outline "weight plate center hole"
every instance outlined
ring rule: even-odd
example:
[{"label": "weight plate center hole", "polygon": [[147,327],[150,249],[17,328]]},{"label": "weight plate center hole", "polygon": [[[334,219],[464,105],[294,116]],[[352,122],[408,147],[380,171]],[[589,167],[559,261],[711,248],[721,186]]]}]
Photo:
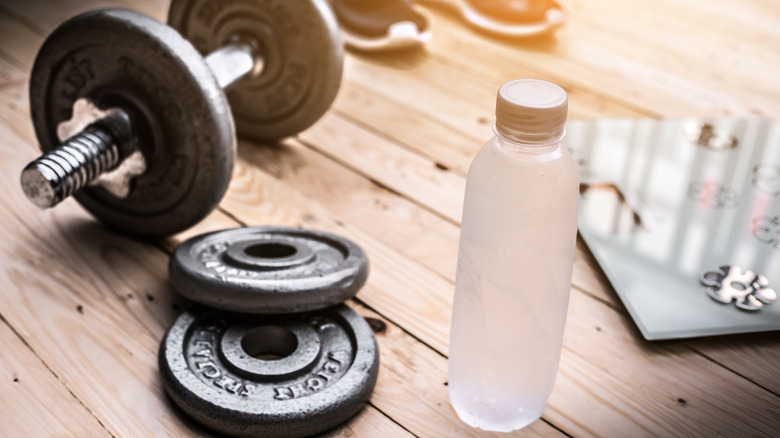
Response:
[{"label": "weight plate center hole", "polygon": [[248,331],[242,338],[241,345],[246,354],[257,359],[269,361],[282,359],[291,355],[298,347],[298,340],[294,333],[290,330],[284,327],[274,325],[256,327]]},{"label": "weight plate center hole", "polygon": [[245,248],[244,253],[251,257],[266,259],[277,259],[289,257],[296,254],[297,250],[294,246],[276,243],[262,243],[260,244],[252,245]]}]

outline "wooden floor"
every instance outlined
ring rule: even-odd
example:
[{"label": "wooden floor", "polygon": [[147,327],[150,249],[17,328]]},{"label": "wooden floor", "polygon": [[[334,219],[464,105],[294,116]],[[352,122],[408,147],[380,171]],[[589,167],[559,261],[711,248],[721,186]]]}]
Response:
[{"label": "wooden floor", "polygon": [[[38,153],[27,101],[28,75],[39,45],[56,25],[76,13],[99,6],[118,5],[142,11],[163,21],[168,3],[163,0],[25,0],[0,2],[0,156],[2,187],[0,217],[0,437],[87,436],[141,437],[211,435],[178,412],[162,391],[156,356],[160,338],[185,305],[166,280],[169,251],[182,239],[204,231],[246,225],[292,225],[335,232],[357,241],[369,255],[373,269],[366,287],[348,304],[362,314],[386,322],[387,329],[377,334],[381,355],[379,381],[369,404],[356,418],[325,436],[352,437],[448,437],[492,435],[463,425],[448,404],[446,362],[458,233],[466,170],[476,150],[490,137],[496,89],[502,82],[519,77],[542,78],[562,85],[570,95],[570,117],[762,116],[780,119],[780,3],[761,0],[561,0],[570,12],[568,23],[552,37],[513,42],[495,39],[469,28],[454,14],[426,7],[435,33],[426,50],[380,56],[348,53],[341,91],[331,111],[311,129],[277,146],[241,142],[234,177],[221,206],[193,230],[155,244],[139,242],[108,231],[71,199],[51,211],[39,211],[24,198],[17,182],[21,168]],[[780,436],[780,335],[773,333],[669,342],[645,342],[585,246],[579,242],[562,358],[556,384],[543,418],[515,435],[554,437]]]}]

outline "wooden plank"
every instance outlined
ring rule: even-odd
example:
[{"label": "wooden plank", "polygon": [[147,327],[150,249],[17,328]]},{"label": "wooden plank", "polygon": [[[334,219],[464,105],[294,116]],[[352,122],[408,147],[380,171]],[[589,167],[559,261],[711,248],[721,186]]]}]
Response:
[{"label": "wooden plank", "polygon": [[[365,230],[375,229],[373,235],[418,260],[450,279],[455,279],[458,231],[457,225],[460,221],[465,180],[462,175],[440,169],[433,163],[397,145],[390,140],[370,133],[336,115],[328,114],[319,123],[300,135],[301,139],[317,151],[342,163],[355,173],[379,182],[401,196],[412,199],[414,203],[396,199],[389,193],[377,193],[376,189],[365,183],[361,185],[358,178],[297,147],[290,141],[285,149],[277,148],[264,153],[261,149],[244,155],[253,162],[315,199],[333,199],[325,204],[332,210],[356,212],[350,215],[350,222],[359,225]],[[593,259],[580,243],[573,281],[575,285],[605,301],[620,305],[620,301],[614,293],[606,293],[604,286],[609,283],[603,276],[593,271]],[[421,223],[412,223],[402,218],[420,218]],[[439,215],[446,220],[436,221],[429,211]],[[291,169],[282,170],[281,165]]]},{"label": "wooden plank", "polygon": [[[142,257],[135,250],[140,244],[113,234],[99,226],[72,200],[51,211],[40,212],[26,200],[20,190],[9,190],[0,198],[3,214],[2,238],[6,243],[0,253],[4,269],[0,274],[4,287],[0,302],[5,317],[76,397],[86,405],[114,436],[148,436],[166,432],[174,435],[185,435],[188,429],[181,419],[158,413],[168,412],[169,403],[163,395],[156,368],[156,345],[174,314],[166,282],[160,279],[165,272],[165,264]],[[0,150],[4,170],[0,176],[7,188],[17,186],[18,171],[25,163],[24,148],[8,147],[8,143],[17,145],[25,142],[0,123],[0,135],[8,141]],[[149,273],[157,273],[157,280]]]},{"label": "wooden plank", "polygon": [[[724,72],[731,77],[755,77],[758,83],[774,83],[769,66],[776,66],[780,60],[779,53],[764,48],[780,46],[780,33],[777,26],[777,21],[780,11],[773,2],[709,2],[691,1],[681,2],[634,0],[632,7],[617,9],[608,1],[593,1],[583,2],[574,0],[570,5],[572,22],[587,25],[587,34],[600,37],[604,34],[621,35],[621,42],[632,44],[637,52],[667,57],[680,67],[686,67],[689,73],[706,75],[706,80],[716,84],[724,82]],[[674,8],[676,19],[659,20]],[[658,28],[659,32],[647,33],[647,28]]]},{"label": "wooden plank", "polygon": [[175,235],[164,239],[159,242],[162,248],[164,248],[168,253],[172,253],[175,248],[182,242],[187,239],[205,233],[242,226],[218,207],[205,219],[187,230]]},{"label": "wooden plank", "polygon": [[26,77],[25,73],[16,67],[6,60],[0,57],[0,88],[6,87],[10,84],[12,84],[24,81]]},{"label": "wooden plank", "polygon": [[[479,129],[474,132],[456,129],[427,112],[423,112],[424,108],[415,108],[392,93],[392,88],[378,86],[377,90],[387,89],[387,93],[369,89],[352,78],[363,73],[356,67],[346,74],[340,91],[331,111],[370,131],[389,139],[441,165],[459,173],[465,175],[471,161],[478,150],[492,134],[491,123],[495,119],[487,106],[484,115],[479,121]],[[612,117],[638,117],[644,114],[622,107],[618,107],[610,102],[594,96],[582,96],[572,95],[572,89],[568,89],[573,107],[569,118]],[[436,99],[426,96],[428,92],[421,89],[418,101],[422,104]],[[489,86],[494,95],[499,84]],[[591,98],[591,102],[584,102],[582,98]]]},{"label": "wooden plank", "polygon": [[[277,211],[276,211],[272,214],[278,216],[279,212]],[[250,192],[255,192],[258,190],[250,190]],[[270,190],[273,192],[279,191],[277,190]],[[282,201],[277,201],[273,203],[275,204],[277,202],[284,202]],[[307,219],[310,220],[311,220],[311,218]],[[241,171],[238,172],[241,173]]]},{"label": "wooden plank", "polygon": [[[75,15],[90,10],[102,7],[106,7],[106,2],[99,0],[56,0],[47,2],[41,1],[9,2],[5,2],[0,8],[4,13],[15,17],[24,22],[23,25],[42,35],[47,34],[53,30],[56,26]],[[32,54],[37,53],[33,50]]]},{"label": "wooden plank", "polygon": [[463,175],[467,173],[468,167],[478,149],[489,136],[490,132],[487,126],[482,129],[484,138],[476,140],[477,133],[464,134],[455,130],[424,113],[366,88],[349,80],[344,80],[331,112],[345,118],[378,135],[394,141],[434,162],[439,163],[439,167],[449,168]]},{"label": "wooden plank", "polygon": [[54,431],[72,436],[89,437],[109,437],[109,433],[99,422],[62,384],[57,378],[8,326],[0,319],[0,343],[3,347],[3,353],[0,357],[0,421],[3,426],[2,436],[49,436]]},{"label": "wooden plank", "polygon": [[[156,348],[164,330],[184,303],[172,293],[167,283],[166,256],[148,246],[115,235],[98,226],[72,203],[49,213],[22,212],[30,226],[40,227],[46,247],[26,250],[33,253],[53,253],[36,264],[47,264],[48,272],[39,274],[33,282],[31,273],[16,275],[16,286],[0,297],[0,306],[8,311],[9,319],[18,322],[33,344],[45,351],[44,360],[75,387],[73,391],[85,400],[115,435],[185,434],[189,428],[199,429],[178,416],[170,416],[170,406],[163,396],[156,370]],[[424,409],[399,413],[397,417],[407,422],[423,413],[424,422],[416,426],[424,436],[435,436],[442,421],[448,423],[456,436],[469,436],[475,432],[457,423],[447,405],[437,401]],[[418,382],[407,381],[400,385],[394,380],[379,386],[392,388],[393,396],[373,402],[381,408],[392,401],[394,409],[411,404],[419,395]],[[437,368],[442,371],[446,366],[446,360],[396,327],[391,332],[403,337],[403,345],[425,356],[425,362],[438,361]],[[33,241],[34,237],[21,230],[21,216],[5,222],[21,236],[28,236],[28,247],[44,245]],[[9,264],[11,271],[26,269],[32,255],[16,252],[18,262]],[[413,368],[420,379],[440,385],[441,378],[431,379],[427,369]],[[43,329],[34,329],[25,321],[58,321]],[[388,421],[388,437],[403,433],[395,423]],[[555,431],[542,423],[543,437]],[[443,386],[436,400],[441,400],[447,392]],[[10,254],[1,254],[3,262],[9,262]],[[216,224],[203,223],[205,229],[212,229]],[[372,423],[386,421],[374,416]],[[119,400],[113,394],[128,394]],[[5,159],[3,163],[13,163],[13,159]]]},{"label": "wooden plank", "polygon": [[[380,349],[381,363],[380,378],[371,401],[393,418],[399,420],[415,435],[425,437],[493,436],[498,437],[508,435],[496,433],[490,433],[469,427],[460,421],[449,404],[447,382],[447,364],[446,359],[410,336],[398,327],[371,310],[356,304],[353,308],[366,318],[372,318],[378,322],[377,339]],[[522,431],[512,435],[548,437],[564,435],[543,421],[537,421]]]},{"label": "wooden plank", "polygon": [[[516,60],[507,68],[510,72],[494,72],[490,69],[470,70],[451,61],[443,62],[436,58],[420,61],[399,55],[393,56],[371,57],[367,55],[353,54],[346,59],[343,94],[334,104],[335,110],[361,122],[364,127],[378,131],[389,137],[399,137],[400,143],[412,148],[422,155],[433,156],[448,166],[465,170],[474,154],[491,134],[496,94],[499,86],[508,80],[526,76],[540,76],[519,66]],[[556,78],[545,77],[563,86],[570,96],[570,117],[575,118],[602,116],[634,117],[651,114],[620,105],[582,88],[578,88]],[[454,150],[459,160],[447,160]],[[431,139],[432,133],[445,136]],[[428,134],[424,128],[430,128],[434,132]],[[506,58],[517,60],[515,55]]]},{"label": "wooden plank", "polygon": [[454,276],[459,228],[387,189],[373,183],[360,174],[344,167],[294,140],[287,140],[282,147],[269,147],[242,142],[239,148],[239,156],[310,198],[330,200],[324,205],[332,212],[348,217],[349,222],[370,232],[384,244],[401,250],[408,256],[421,263],[425,264],[446,277]]},{"label": "wooden plank", "polygon": [[[729,87],[726,80],[722,86],[712,86],[691,78],[683,71],[666,71],[667,65],[657,66],[653,57],[626,57],[613,52],[614,47],[590,40],[591,30],[574,22],[568,23],[556,33],[554,41],[540,39],[523,43],[498,42],[489,46],[480,44],[485,38],[472,32],[452,15],[431,9],[432,25],[438,31],[428,47],[432,53],[451,54],[457,52],[458,56],[445,55],[465,70],[474,71],[485,65],[511,76],[514,68],[513,60],[521,59],[542,77],[551,79],[555,82],[567,82],[630,107],[666,116],[689,116],[777,114],[779,106],[763,94],[740,93],[739,87]],[[641,55],[643,47],[636,45],[632,51]],[[696,68],[707,69],[707,62],[702,62]],[[620,44],[620,38],[613,38],[614,44]]]},{"label": "wooden plank", "polygon": [[[7,318],[40,354],[42,359],[90,409],[115,436],[151,436],[156,435],[187,436],[193,433],[209,436],[208,432],[179,413],[165,396],[157,370],[157,348],[165,330],[187,303],[172,291],[167,281],[167,256],[152,246],[118,236],[99,225],[70,200],[53,211],[39,212],[22,199],[20,194],[3,197],[0,201],[4,214],[2,236],[9,243],[0,255],[6,269],[0,276],[7,286],[0,297],[0,307]],[[364,413],[346,427],[334,432],[335,436],[350,436],[351,431],[375,427],[386,436],[403,436],[405,431],[374,408],[369,408],[372,412]],[[222,213],[217,211],[216,216],[200,224],[197,231],[238,225]],[[2,147],[3,165],[13,170],[20,165],[19,154],[14,148]],[[22,141],[0,124],[0,135],[18,142]]]},{"label": "wooden plank", "polygon": [[[636,425],[620,430],[633,431],[656,430],[665,430],[663,429],[653,429],[652,424],[648,425],[644,424],[640,418],[632,413],[630,408],[629,418],[630,417],[629,423]],[[284,220],[296,221],[297,219],[291,216],[286,216],[284,210],[277,207],[271,208],[267,206],[263,208],[268,212],[272,214],[272,217],[277,217],[284,218]],[[305,218],[305,222],[311,222],[315,223],[319,220],[319,216],[313,215],[311,217]],[[573,428],[579,427],[582,422],[582,415],[576,418],[581,421],[578,422],[574,422]],[[634,359],[631,365],[637,365],[636,357],[641,358],[643,354],[636,354]],[[610,415],[607,415],[606,418],[614,420],[616,418],[614,412]],[[608,431],[615,430],[602,427],[602,431]],[[267,216],[259,215],[257,216],[252,216],[261,219]],[[464,100],[460,105],[465,105],[469,103]],[[620,401],[620,397],[611,396],[616,400]],[[597,404],[605,405],[604,401],[599,401]],[[608,401],[612,401],[612,398],[604,398]],[[602,382],[603,380],[597,378],[597,382]],[[451,284],[449,285],[444,285],[448,288],[451,288]],[[411,330],[416,330],[413,325]],[[620,391],[616,391],[618,395],[620,395]],[[606,328],[610,329],[613,327],[609,326]],[[324,210],[322,210],[323,213],[328,213]],[[619,390],[623,389],[622,387],[618,387]],[[339,221],[338,217],[334,220]],[[408,271],[399,271],[403,273]],[[227,211],[233,212],[230,209]],[[334,224],[338,225],[336,221]],[[263,195],[267,197],[267,194]],[[601,392],[599,395],[603,395]],[[581,379],[586,381],[585,379]]]},{"label": "wooden plank", "polygon": [[[371,399],[372,405],[391,417],[414,435],[434,437],[446,432],[446,436],[458,437],[463,436],[493,436],[470,428],[460,422],[448,404],[446,383],[446,358],[408,334],[398,326],[362,305],[350,301],[349,304],[364,316],[375,319],[382,328],[377,330],[377,336],[380,352],[380,374],[376,389]],[[537,422],[529,430],[533,436],[554,436],[561,434],[543,422]],[[366,430],[381,419],[373,418],[357,424],[350,423],[338,430],[349,436],[346,430],[357,431]],[[211,216],[200,226],[210,229],[217,226]],[[305,218],[299,222],[288,216],[292,222],[282,223],[291,226],[298,226],[313,218]],[[395,429],[386,430],[387,436],[394,436],[400,432],[397,425],[391,422]],[[169,241],[175,244],[185,236],[177,235]],[[260,221],[262,214],[253,214],[253,219]],[[274,211],[270,211],[270,215],[278,217]],[[371,436],[382,431],[371,431]],[[267,200],[263,202],[275,203],[275,200]],[[364,436],[356,432],[356,436]],[[360,297],[364,296],[365,288]]]},{"label": "wooden plank", "polygon": [[[279,213],[279,211],[277,210],[273,210],[271,211],[272,215],[278,215]],[[310,217],[305,220],[312,221],[313,219],[316,220],[316,217]],[[250,192],[258,192],[258,190],[250,190]],[[272,192],[278,192],[281,190],[272,190]],[[447,288],[451,287],[451,285],[448,285]],[[283,202],[278,202],[281,204],[284,202],[282,201]],[[239,171],[239,175],[241,172],[242,171]],[[233,190],[232,187],[231,190]]]},{"label": "wooden plank", "polygon": [[336,233],[357,242],[368,255],[371,265],[368,284],[359,292],[359,299],[374,309],[379,309],[383,315],[402,327],[410,329],[420,339],[440,352],[446,353],[449,325],[438,317],[445,314],[448,320],[451,307],[451,284],[437,273],[417,263],[396,249],[384,245],[370,234],[351,224],[348,218],[349,211],[342,215],[327,210],[316,200],[305,197],[284,183],[273,178],[239,158],[237,162],[237,170],[221,206],[232,215],[246,224],[299,226]]},{"label": "wooden plank", "polygon": [[732,370],[736,373],[749,379],[780,397],[780,379],[778,375],[777,367],[769,364],[780,364],[780,344],[777,334],[766,334],[762,333],[734,336],[725,336],[697,341],[691,341],[686,343],[699,352]]},{"label": "wooden plank", "polygon": [[[666,38],[650,39],[647,35],[637,40],[626,33],[595,23],[591,24],[583,22],[578,25],[588,26],[588,44],[592,47],[606,48],[613,57],[620,57],[620,64],[634,63],[641,64],[652,58],[654,72],[660,80],[665,80],[658,85],[665,85],[671,89],[684,90],[677,95],[706,104],[714,104],[718,114],[766,115],[777,114],[780,107],[769,97],[780,92],[775,80],[780,69],[768,67],[779,63],[770,63],[758,56],[751,56],[747,43],[744,50],[723,50],[724,46],[710,40],[706,49],[682,36],[682,33],[658,32]],[[680,81],[683,87],[673,86],[674,81]],[[616,31],[625,38],[614,38]],[[707,108],[707,115],[714,108]]]},{"label": "wooden plank", "polygon": [[43,41],[43,37],[33,29],[13,18],[0,7],[0,55],[16,67],[21,70],[26,72],[30,70],[38,50]]},{"label": "wooden plank", "polygon": [[[17,330],[75,396],[85,404],[115,436],[145,436],[169,433],[174,436],[187,434],[189,429],[182,419],[168,414],[170,406],[162,390],[157,371],[157,345],[165,329],[174,316],[177,302],[164,279],[166,264],[138,254],[141,244],[118,236],[102,228],[71,200],[50,211],[39,211],[26,200],[20,190],[8,190],[1,198],[4,246],[0,254],[4,269],[0,274],[4,287],[0,300],[3,315]],[[24,148],[8,147],[25,142],[0,123],[0,133],[7,141],[0,150],[3,166],[0,178],[7,187],[17,186],[18,171],[25,163]]]},{"label": "wooden plank", "polygon": [[[55,292],[26,284],[26,301],[36,304],[34,309],[17,309],[11,306],[10,314],[16,318],[25,318],[22,313],[35,311],[26,321],[49,320],[49,313],[68,312],[56,319],[67,319],[70,313],[84,314],[66,330],[41,332],[25,326],[36,343],[41,343],[49,354],[43,358],[78,388],[90,405],[97,404],[95,411],[113,433],[118,435],[159,433],[184,434],[189,429],[206,433],[180,415],[170,416],[170,405],[164,397],[157,381],[155,356],[157,344],[164,330],[185,303],[169,290],[165,277],[167,264],[163,255],[141,244],[116,236],[97,225],[71,201],[50,212],[36,212],[18,197],[2,201],[25,206],[20,214],[36,218],[29,226],[47,230],[43,235],[54,237],[46,242],[51,251],[71,251],[86,259],[52,255],[49,268],[60,274],[55,279],[41,278],[47,283],[64,285],[63,291],[58,291],[56,304],[42,302]],[[421,436],[436,436],[439,424],[449,424],[448,429],[458,429],[453,436],[469,436],[477,432],[458,423],[446,402],[446,388],[442,387],[436,399],[423,410],[398,412],[397,417],[403,420],[426,418],[418,427]],[[375,404],[393,402],[392,409],[399,410],[417,400],[419,387],[410,381],[404,384],[389,383],[393,396]],[[218,212],[192,230],[164,242],[169,247],[193,233],[238,225],[223,213]],[[106,393],[105,385],[111,387],[111,393],[121,393],[123,388],[134,387],[133,397],[143,399],[143,419],[137,411],[125,412],[123,406],[129,400],[116,400]],[[446,360],[395,326],[392,332],[402,337],[405,348],[417,343],[427,362],[436,361],[438,370],[446,369]],[[67,337],[80,332],[109,337],[102,344],[86,335],[89,355],[69,353]],[[393,437],[407,433],[376,410],[365,421],[372,425],[385,424],[378,432]],[[338,433],[348,437],[351,430],[365,430],[369,425],[350,424]],[[541,430],[538,436],[550,436],[558,432],[543,423],[533,427]],[[422,380],[435,381],[438,389],[440,378],[430,379],[425,368],[407,371],[417,373]],[[119,345],[122,353],[122,366],[111,358]],[[0,300],[16,300],[21,291],[4,295]],[[20,167],[14,160],[2,160],[9,168]],[[99,370],[93,366],[81,367],[83,361],[103,365]],[[9,131],[13,143],[25,142]],[[105,396],[113,403],[100,401]],[[275,208],[267,211],[273,218]],[[132,371],[141,375],[125,376]],[[51,342],[61,347],[52,349]],[[72,272],[79,277],[69,279]],[[102,290],[111,290],[107,297]],[[0,302],[0,307],[6,308],[5,302]]]},{"label": "wooden plank", "polygon": [[462,195],[465,190],[465,180],[463,176],[437,168],[434,163],[414,153],[398,147],[395,143],[365,131],[337,115],[328,113],[318,124],[298,136],[301,140],[316,147],[318,151],[386,186],[430,210],[455,223],[459,223],[462,211]]},{"label": "wooden plank", "polygon": [[[585,434],[590,430],[596,435],[609,434],[613,431],[610,422],[620,424],[623,431],[665,433],[671,429],[662,425],[668,422],[684,431],[683,420],[702,426],[714,412],[733,417],[721,426],[731,431],[754,434],[756,426],[762,430],[771,430],[773,418],[757,419],[750,405],[777,406],[780,402],[776,396],[681,345],[673,348],[643,342],[630,318],[624,313],[576,291],[572,294],[572,306],[564,346],[562,372],[575,376],[574,382],[579,386],[586,382],[610,382],[609,386],[590,387],[590,396],[598,407],[590,406],[583,408],[580,398],[557,397],[551,400],[550,412],[567,413],[559,416],[550,414],[549,421],[565,430]],[[318,200],[307,198],[240,160],[241,169],[239,180],[231,189],[222,205],[241,221],[256,222],[268,213],[291,224],[337,232],[358,242],[367,252],[373,264],[368,283],[358,297],[383,315],[442,352],[446,352],[452,282],[436,276],[424,276],[425,270],[409,271],[404,256],[386,247],[352,226],[347,220],[320,206]],[[664,400],[677,391],[694,399],[707,400],[718,397],[699,380],[687,378],[691,374],[702,374],[736,389],[742,399],[735,414],[732,400],[719,399],[687,409],[685,415],[674,413],[674,405],[662,405]],[[635,392],[637,381],[641,380],[649,356],[654,357],[651,381],[656,387],[647,389],[647,400],[627,405],[624,399]],[[594,424],[589,419],[594,408],[609,420]],[[583,391],[569,386],[556,389],[559,394]],[[392,275],[397,272],[405,272],[404,276]],[[590,373],[586,375],[579,371],[585,369]],[[625,406],[619,410],[614,409],[618,405]]]},{"label": "wooden plank", "polygon": [[[574,118],[611,117],[632,117],[652,115],[648,112],[626,105],[593,91],[590,87],[578,85],[562,76],[540,73],[532,63],[528,63],[519,47],[502,45],[460,29],[469,37],[470,48],[460,48],[455,57],[452,50],[438,50],[435,44],[426,55],[417,57],[406,54],[392,54],[380,56],[351,52],[346,64],[345,82],[359,84],[371,92],[418,110],[429,117],[442,117],[442,121],[463,120],[477,121],[476,125],[451,124],[453,128],[478,139],[482,137],[478,127],[492,124],[496,94],[499,86],[509,80],[527,77],[549,80],[563,86],[570,98],[569,114]],[[459,113],[456,108],[448,108],[439,101],[447,102],[447,96],[467,102],[484,111],[476,116],[464,117],[470,113]],[[503,56],[499,59],[487,60],[493,54]],[[471,58],[471,52],[483,54],[478,58]],[[480,120],[482,115],[488,115],[488,121]]]},{"label": "wooden plank", "polygon": [[[399,107],[400,111],[413,114],[423,114],[423,120],[431,119],[453,133],[462,136],[462,140],[447,145],[468,161],[491,134],[491,128],[494,118],[496,92],[502,83],[522,76],[513,65],[510,71],[499,75],[464,73],[465,69],[432,60],[417,63],[401,58],[370,58],[353,55],[346,58],[344,82],[358,86],[363,89],[371,90],[377,100],[385,100]],[[350,116],[361,121],[364,125],[394,137],[408,128],[404,125],[392,125],[393,119],[376,118],[372,120],[366,116],[357,116],[353,113],[361,110],[358,106],[351,111]],[[542,77],[562,85],[569,92],[573,118],[591,115],[599,110],[585,108],[598,105],[608,105],[604,99],[598,103],[581,100],[574,94],[577,90],[554,78]],[[422,142],[426,137],[422,134],[419,140],[407,137],[405,144],[425,154],[428,143]],[[609,112],[613,115],[635,116],[641,114],[626,107],[619,112],[615,110]],[[464,163],[442,161],[448,166],[465,168]],[[336,110],[343,111],[341,104],[337,102]],[[437,141],[447,141],[446,137]],[[447,85],[454,83],[458,86]]]},{"label": "wooden plank", "polygon": [[411,433],[396,424],[388,417],[379,411],[369,406],[358,413],[354,418],[330,431],[318,435],[319,438],[336,438],[371,437],[388,438],[401,437],[410,438],[415,437]]},{"label": "wooden plank", "polygon": [[[288,215],[280,214],[278,209],[270,209],[271,216],[280,217],[286,217]],[[281,200],[274,197],[268,201],[273,205],[278,203],[282,204],[284,201]],[[269,190],[269,196],[277,192],[282,191],[275,187],[271,187]],[[240,173],[241,174],[247,170],[239,170],[236,181],[241,181]],[[250,192],[260,192],[260,190],[252,189],[251,188]],[[286,197],[284,193],[282,193],[282,198]],[[235,191],[231,187],[231,192]],[[312,217],[307,220],[312,221]]]},{"label": "wooden plank", "polygon": [[581,436],[758,436],[775,433],[780,422],[780,398],[766,390],[751,383],[690,349],[685,343],[645,343],[629,317],[582,294],[572,293],[558,381],[545,413],[546,418],[572,435]]},{"label": "wooden plank", "polygon": [[90,10],[109,7],[118,7],[142,11],[147,14],[164,22],[167,12],[167,2],[155,0],[60,0],[49,1],[31,0],[22,2],[5,2],[0,6],[0,10],[4,10],[6,14],[10,14],[24,20],[26,26],[35,30],[42,35],[48,34],[59,24],[76,15]]},{"label": "wooden plank", "polygon": [[[29,113],[29,105],[27,91],[27,76],[25,76],[23,82],[19,83],[14,83],[0,89],[0,121],[16,136],[24,141],[19,144],[14,143],[9,139],[4,142],[9,147],[16,147],[24,151],[25,157],[29,160],[36,158],[40,152],[34,132]],[[21,168],[17,171],[21,172]]]},{"label": "wooden plank", "polygon": [[421,113],[433,118],[454,132],[469,138],[484,138],[484,132],[490,129],[494,112],[496,87],[490,92],[467,81],[463,88],[443,89],[449,83],[449,76],[454,70],[437,68],[445,65],[411,60],[404,58],[369,58],[353,55],[345,58],[345,67],[344,80],[358,85],[365,89],[371,90],[382,98],[411,109],[416,113]]},{"label": "wooden plank", "polygon": [[[353,54],[346,59],[346,68],[341,92],[334,105],[334,112],[347,116],[367,129],[389,137],[420,154],[465,174],[469,163],[480,146],[491,136],[496,92],[499,86],[508,80],[520,77],[539,77],[521,66],[521,62],[515,60],[510,73],[502,72],[496,74],[490,68],[480,70],[479,74],[466,71],[460,66],[434,58],[415,62],[402,55],[388,55],[380,58],[357,54]],[[570,100],[570,118],[603,117],[633,117],[649,115],[615,103],[601,96],[553,78],[547,78],[557,82],[567,90]]]}]

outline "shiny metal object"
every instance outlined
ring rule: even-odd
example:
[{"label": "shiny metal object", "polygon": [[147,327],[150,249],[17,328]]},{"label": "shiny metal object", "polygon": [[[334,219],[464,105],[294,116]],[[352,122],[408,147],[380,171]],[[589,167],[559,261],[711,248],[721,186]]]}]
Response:
[{"label": "shiny metal object", "polygon": [[342,304],[322,310],[289,315],[263,316],[224,312],[196,306],[183,313],[169,329],[161,344],[158,357],[163,384],[170,397],[184,412],[203,425],[220,433],[236,437],[277,438],[310,436],[336,426],[356,414],[368,401],[377,379],[379,363],[378,349],[372,331],[364,319],[346,305]]},{"label": "shiny metal object", "polygon": [[[201,55],[173,29],[140,13],[119,9],[105,9],[84,13],[63,23],[47,38],[37,56],[30,80],[31,116],[44,157],[30,165],[24,172],[22,186],[37,206],[50,207],[71,194],[95,216],[110,226],[132,234],[147,236],[170,235],[190,227],[211,212],[226,190],[231,175],[235,150],[233,123],[226,99]],[[86,117],[95,119],[83,132],[66,132]],[[98,184],[89,184],[115,168],[117,173]],[[98,110],[93,113],[76,105],[85,101]],[[63,142],[63,134],[72,135]]]},{"label": "shiny metal object", "polygon": [[[105,112],[86,99],[82,98],[73,103],[73,118],[58,125],[58,137],[63,144],[27,165],[22,173],[21,182],[24,193],[38,208],[50,208],[92,183],[97,183],[117,198],[125,198],[130,194],[132,178],[143,174],[147,167],[144,155],[131,143],[134,138],[129,116],[120,108],[112,108]],[[237,40],[206,56],[205,60],[220,87],[227,88],[245,76],[260,73],[263,59],[256,57],[254,47],[248,43]]]},{"label": "shiny metal object", "polygon": [[753,171],[752,184],[758,189],[774,197],[780,196],[780,165],[768,163],[759,163],[754,166]]},{"label": "shiny metal object", "polygon": [[[93,180],[89,185],[98,186],[118,198],[125,198],[130,195],[133,179],[146,171],[146,160],[137,145],[129,145],[120,153],[127,155],[118,162],[114,169],[105,171]],[[57,129],[57,135],[61,143],[68,139],[79,134],[87,127],[102,119],[121,111],[121,108],[110,108],[103,110],[94,105],[89,99],[81,98],[76,101],[73,106],[73,115],[71,119],[60,123]],[[129,128],[127,136],[132,132]]]},{"label": "shiny metal object", "polygon": [[[567,124],[567,147],[586,163],[589,175],[580,196],[579,232],[613,286],[646,340],[658,340],[780,330],[780,305],[766,305],[758,312],[738,311],[711,298],[701,285],[702,274],[723,265],[738,266],[763,274],[775,292],[780,284],[780,228],[776,219],[780,214],[780,167],[780,124],[773,120],[753,118],[660,119],[633,119],[570,120]],[[724,150],[700,146],[688,138],[685,128],[710,124],[714,133],[728,133],[738,140],[739,147]]]},{"label": "shiny metal object", "polygon": [[354,296],[365,283],[368,273],[368,259],[360,247],[347,239],[329,233],[295,228],[275,227],[247,227],[219,231],[192,237],[178,246],[170,260],[169,273],[171,282],[178,292],[192,300],[215,308],[248,313],[266,314],[300,312],[323,308],[340,303]]},{"label": "shiny metal object", "polygon": [[25,195],[39,208],[50,208],[77,192],[103,174],[116,168],[132,147],[119,147],[129,143],[131,130],[129,116],[120,110],[113,114],[98,120],[57,147],[27,165],[22,172],[20,180]]},{"label": "shiny metal object", "polygon": [[705,272],[701,278],[702,285],[706,286],[710,297],[722,303],[730,303],[734,301],[737,307],[744,310],[755,311],[760,309],[766,304],[770,304],[777,299],[777,293],[769,287],[767,278],[750,270],[744,270],[738,266],[723,265],[717,270]]},{"label": "shiny metal object", "polygon": [[322,117],[334,101],[341,83],[344,53],[340,32],[334,15],[325,0],[260,0],[244,1],[172,0],[169,7],[168,23],[180,32],[204,55],[218,50],[237,36],[257,47],[255,56],[262,59],[262,69],[233,83],[226,92],[239,136],[254,139],[273,141],[302,132]]},{"label": "shiny metal object", "polygon": [[[133,143],[134,139],[128,115],[119,108],[100,109],[87,99],[81,97],[73,105],[72,119],[59,123],[56,134],[62,145],[27,165],[21,174],[21,185],[26,196],[39,208],[50,208],[88,185],[99,186],[117,198],[125,198],[130,194],[132,179],[146,171],[146,162],[142,154]],[[107,130],[106,125],[114,128]]]},{"label": "shiny metal object", "polygon": [[751,231],[753,235],[758,241],[771,247],[776,250],[780,250],[780,215],[771,217],[769,216],[761,216],[755,217],[752,221],[752,227]]},{"label": "shiny metal object", "polygon": [[263,62],[262,59],[256,55],[256,49],[250,44],[239,39],[216,50],[205,57],[205,61],[214,75],[220,87],[226,89],[233,85],[242,78],[252,74],[261,74]]},{"label": "shiny metal object", "polygon": [[[211,45],[205,61],[179,33],[140,13],[115,9],[92,11],[70,19],[49,36],[37,57],[30,84],[32,116],[44,156],[24,169],[21,182],[25,193],[35,205],[48,209],[72,195],[97,217],[109,225],[135,235],[154,236],[171,235],[196,223],[214,208],[226,190],[231,175],[235,149],[234,121],[221,88],[226,89],[241,132],[254,138],[275,139],[299,133],[320,118],[330,106],[339,88],[344,54],[333,15],[323,2],[314,0],[303,2],[248,2],[237,4],[246,14],[238,13],[228,4],[195,1],[173,2],[170,17],[172,24],[185,27],[197,46]],[[129,125],[119,130],[103,129],[103,118],[65,138],[57,137],[62,125],[79,118],[78,101],[88,101],[98,112],[121,111]]]}]

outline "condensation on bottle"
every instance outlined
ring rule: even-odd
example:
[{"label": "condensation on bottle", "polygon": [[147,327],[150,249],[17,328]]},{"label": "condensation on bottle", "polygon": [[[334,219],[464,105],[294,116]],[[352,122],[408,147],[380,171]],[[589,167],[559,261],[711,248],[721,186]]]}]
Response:
[{"label": "condensation on bottle", "polygon": [[522,428],[540,418],[552,390],[558,366],[568,305],[576,240],[579,181],[577,166],[563,144],[568,105],[567,95],[561,87],[541,80],[519,79],[499,87],[496,108],[495,134],[475,156],[468,173],[461,228],[450,341],[449,370],[449,399],[460,418],[469,425],[486,430],[506,432]]}]

